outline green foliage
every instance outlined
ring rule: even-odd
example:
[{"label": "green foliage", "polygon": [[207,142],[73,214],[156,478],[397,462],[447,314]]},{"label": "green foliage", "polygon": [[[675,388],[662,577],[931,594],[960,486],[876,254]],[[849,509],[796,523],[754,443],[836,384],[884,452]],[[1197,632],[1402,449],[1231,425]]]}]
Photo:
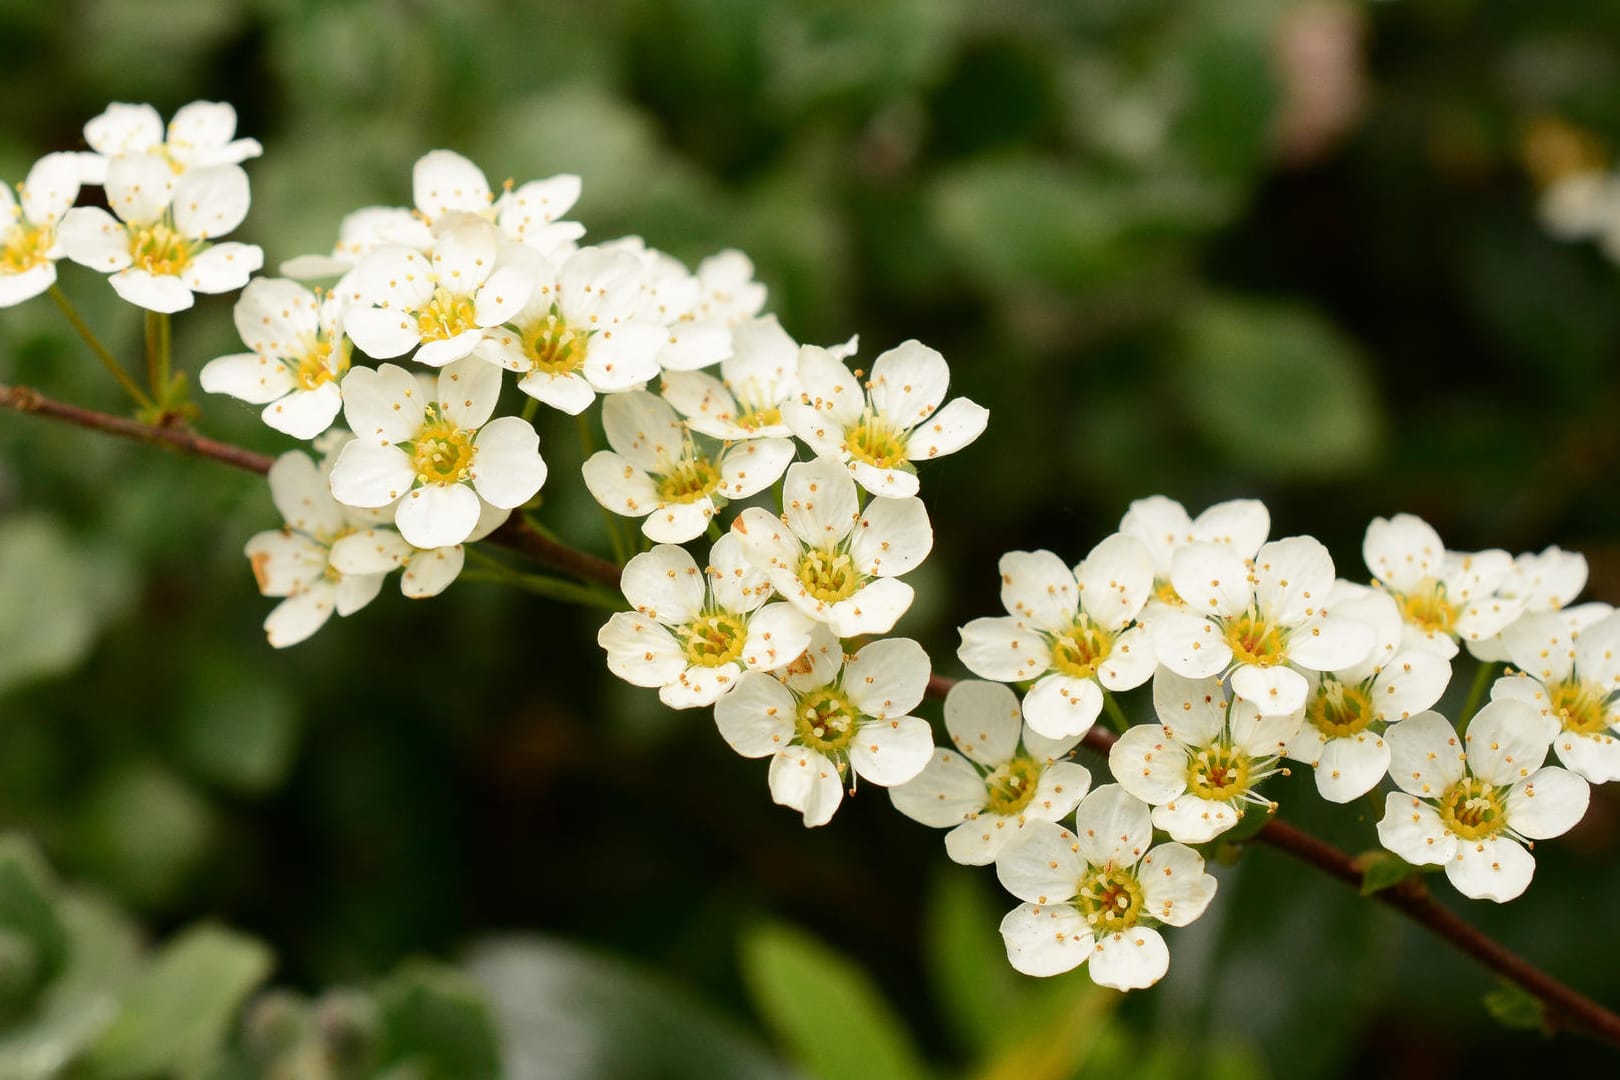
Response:
[{"label": "green foliage", "polygon": [[464,975],[443,966],[424,964],[409,967],[390,977],[377,991],[378,1032],[377,1059],[384,1074],[403,1080],[486,1080],[500,1075],[495,1036],[488,1010],[478,991]]},{"label": "green foliage", "polygon": [[1503,1026],[1510,1029],[1538,1031],[1549,1036],[1553,1033],[1542,1000],[1535,997],[1518,985],[1504,981],[1495,989],[1486,993],[1481,1000],[1489,1015]]},{"label": "green foliage", "polygon": [[865,973],[851,961],[801,931],[778,924],[764,924],[748,934],[742,945],[743,973],[752,1001],[772,1030],[810,1077],[831,1080],[858,1075],[876,1080],[915,1080],[928,1075],[903,1025]]},{"label": "green foliage", "polygon": [[72,540],[58,522],[41,516],[22,516],[0,521],[0,595],[14,599],[0,606],[0,693],[27,681],[71,670],[85,659],[101,627],[121,614],[128,589],[127,573],[118,561],[94,556]]},{"label": "green foliage", "polygon": [[1388,851],[1374,850],[1363,853],[1356,861],[1362,873],[1361,892],[1363,896],[1369,896],[1398,884],[1414,874],[1419,873],[1420,869]]}]

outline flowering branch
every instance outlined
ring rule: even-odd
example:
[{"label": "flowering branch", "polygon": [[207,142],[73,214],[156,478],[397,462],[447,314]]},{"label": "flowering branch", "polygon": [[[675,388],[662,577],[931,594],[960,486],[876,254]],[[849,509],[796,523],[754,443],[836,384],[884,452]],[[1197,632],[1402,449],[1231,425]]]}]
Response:
[{"label": "flowering branch", "polygon": [[[1544,972],[1437,903],[1419,878],[1411,877],[1372,895],[1500,976],[1524,989],[1545,1005],[1549,1022],[1567,1030],[1584,1032],[1620,1047],[1620,1016]],[[273,458],[192,433],[184,428],[152,425],[86,409],[50,399],[28,388],[0,385],[0,405],[130,439],[163,446],[256,473],[268,473]],[[570,547],[543,534],[520,515],[513,516],[487,539],[582,581],[617,589],[622,571],[615,563]],[[1255,839],[1309,865],[1341,883],[1359,889],[1363,884],[1363,873],[1351,855],[1274,817],[1256,834]],[[1091,727],[1082,740],[1088,748],[1107,756],[1118,737],[1101,727]],[[928,682],[928,696],[942,699],[956,682],[947,676],[933,675]]]}]

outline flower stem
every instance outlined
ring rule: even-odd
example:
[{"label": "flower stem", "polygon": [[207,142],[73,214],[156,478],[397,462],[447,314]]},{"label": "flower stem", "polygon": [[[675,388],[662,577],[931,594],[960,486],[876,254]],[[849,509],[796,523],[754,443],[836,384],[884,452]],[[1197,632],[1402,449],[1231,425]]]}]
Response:
[{"label": "flower stem", "polygon": [[1480,662],[1468,695],[1459,714],[1457,728],[1459,735],[1466,733],[1468,725],[1482,703],[1484,697],[1500,666],[1497,662]]},{"label": "flower stem", "polygon": [[1114,695],[1105,689],[1103,695],[1104,706],[1110,725],[1121,734],[1125,733],[1130,727],[1130,722]]},{"label": "flower stem", "polygon": [[482,569],[464,571],[462,577],[467,580],[482,581],[511,586],[552,599],[587,607],[613,611],[620,610],[623,605],[617,598],[594,586],[536,574],[519,571],[480,551],[475,547],[469,547],[466,552]]},{"label": "flower stem", "polygon": [[160,377],[159,363],[158,359],[159,345],[158,312],[147,311],[145,315],[145,352],[149,391],[154,399],[161,405],[164,399],[165,385]]},{"label": "flower stem", "polygon": [[[615,561],[621,566],[625,565],[629,557],[628,546],[621,533],[619,517],[605,506],[601,508],[607,533],[613,550]],[[576,417],[583,459],[588,461],[595,451],[593,436],[588,411],[581,411]]]},{"label": "flower stem", "polygon": [[51,297],[66,318],[94,354],[136,404],[144,408],[150,407],[151,401],[123,369],[85,322],[59,286],[53,284],[48,291]]}]

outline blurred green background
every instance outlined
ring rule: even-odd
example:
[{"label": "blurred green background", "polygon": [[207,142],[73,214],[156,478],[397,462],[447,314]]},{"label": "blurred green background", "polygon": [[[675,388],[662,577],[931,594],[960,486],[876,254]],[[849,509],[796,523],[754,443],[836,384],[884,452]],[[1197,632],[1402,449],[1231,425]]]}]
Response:
[{"label": "blurred green background", "polygon": [[[690,261],[726,246],[749,252],[789,333],[822,344],[860,333],[865,358],[915,336],[951,359],[956,389],[991,407],[988,435],[923,477],[939,541],[900,630],[923,641],[942,673],[957,675],[954,625],[997,610],[995,559],[1008,548],[1050,547],[1075,561],[1115,526],[1129,499],[1165,491],[1193,508],[1244,493],[1271,505],[1275,536],[1312,532],[1358,577],[1360,532],[1373,514],[1421,512],[1455,548],[1574,546],[1592,560],[1591,598],[1619,600],[1620,271],[1589,246],[1557,243],[1538,227],[1526,140],[1552,118],[1620,143],[1620,6],[1468,1],[1285,4],[1276,0],[605,0],[573,2],[229,0],[0,2],[0,175],[16,181],[39,153],[81,146],[80,127],[109,101],[230,100],[266,155],[248,164],[256,203],[241,237],[265,245],[268,264],[330,246],[348,209],[409,202],[411,162],[438,145],[468,153],[495,181],[579,172],[590,238],[634,233]],[[868,789],[814,833],[768,800],[763,763],[738,760],[703,711],[675,713],[608,676],[593,638],[599,615],[469,582],[420,604],[395,593],[284,654],[266,648],[243,542],[276,522],[262,483],[226,469],[9,414],[0,415],[0,827],[19,831],[0,848],[0,1077],[50,1076],[50,1048],[92,1048],[69,1075],[320,1076],[350,1038],[367,1044],[372,1076],[497,1076],[485,1030],[499,1023],[510,1076],[1232,1076],[1442,1075],[1599,1061],[1593,1045],[1501,1027],[1480,1004],[1493,979],[1391,914],[1265,849],[1222,868],[1218,902],[1196,926],[1171,933],[1172,971],[1157,990],[1121,999],[1076,976],[1038,985],[1006,969],[995,925],[1012,900]],[[1514,905],[1466,904],[1467,917],[1601,1001],[1620,1002],[1620,940],[1610,924],[1620,880],[1620,799],[1601,790],[1579,830],[1539,849],[1535,885]],[[0,380],[117,410],[116,390],[44,300],[0,314]],[[583,546],[607,550],[567,418],[542,416],[548,522]],[[1376,844],[1367,803],[1330,813],[1300,775],[1274,789],[1290,818],[1359,851]],[[96,275],[68,266],[63,284],[105,338],[135,361],[140,323]],[[190,370],[237,345],[224,297],[175,322],[176,353]],[[235,401],[206,400],[201,430],[269,452],[290,447]],[[150,1004],[181,986],[196,1005],[100,1028],[96,988]],[[52,1029],[30,1013],[53,978]]]}]

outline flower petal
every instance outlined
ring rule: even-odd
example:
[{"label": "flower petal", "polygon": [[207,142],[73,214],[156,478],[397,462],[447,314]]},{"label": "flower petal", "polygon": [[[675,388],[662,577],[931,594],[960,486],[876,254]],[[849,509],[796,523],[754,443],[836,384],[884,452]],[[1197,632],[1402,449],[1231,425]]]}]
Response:
[{"label": "flower petal", "polygon": [[412,489],[402,498],[395,512],[396,526],[403,537],[415,547],[427,549],[456,545],[468,539],[480,516],[479,498],[467,484],[453,483],[444,485],[430,484]]},{"label": "flower petal", "polygon": [[1091,957],[1094,940],[1091,931],[1077,910],[1069,904],[1040,905],[1023,904],[1006,915],[1000,925],[1009,964],[1022,974],[1039,977],[1055,976],[1070,971]]}]

